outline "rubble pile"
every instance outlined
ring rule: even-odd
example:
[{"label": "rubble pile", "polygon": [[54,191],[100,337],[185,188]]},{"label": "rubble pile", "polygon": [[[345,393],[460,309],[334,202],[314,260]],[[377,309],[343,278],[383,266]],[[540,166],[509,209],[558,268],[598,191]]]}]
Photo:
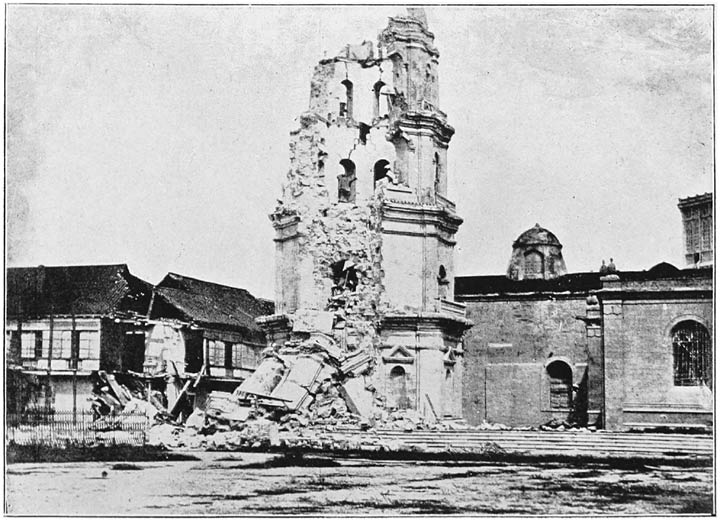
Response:
[{"label": "rubble pile", "polygon": [[97,420],[108,422],[112,418],[121,414],[140,413],[152,419],[159,415],[166,413],[162,394],[158,392],[148,392],[141,379],[129,374],[109,374],[105,371],[97,371],[94,376],[92,399],[91,407]]}]

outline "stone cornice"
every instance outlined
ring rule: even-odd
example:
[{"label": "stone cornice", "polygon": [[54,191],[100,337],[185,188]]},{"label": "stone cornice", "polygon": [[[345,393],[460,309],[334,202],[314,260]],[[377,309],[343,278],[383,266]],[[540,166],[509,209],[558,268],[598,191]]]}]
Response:
[{"label": "stone cornice", "polygon": [[419,312],[417,313],[388,313],[383,316],[381,320],[381,327],[385,330],[406,330],[427,331],[440,330],[445,331],[459,338],[465,331],[473,326],[473,322],[465,318],[443,313],[427,312]]},{"label": "stone cornice", "polygon": [[266,315],[258,317],[254,321],[266,331],[276,331],[289,330],[292,326],[290,318],[287,314],[275,314],[273,315]]},{"label": "stone cornice", "polygon": [[431,135],[441,143],[446,146],[450,141],[455,132],[454,128],[446,122],[445,118],[438,111],[424,111],[420,112],[408,111],[402,114],[395,123],[396,128],[400,131],[412,134],[423,133]]},{"label": "stone cornice", "polygon": [[695,288],[686,288],[666,289],[648,289],[644,290],[630,289],[602,289],[595,292],[600,298],[602,302],[612,301],[635,300],[650,300],[655,301],[670,300],[705,300],[712,302],[713,293],[711,289]]},{"label": "stone cornice", "polygon": [[404,202],[396,202],[387,200],[383,202],[383,222],[392,222],[413,224],[426,226],[433,225],[450,234],[455,234],[464,220],[446,208],[439,206],[431,205],[415,204]]}]

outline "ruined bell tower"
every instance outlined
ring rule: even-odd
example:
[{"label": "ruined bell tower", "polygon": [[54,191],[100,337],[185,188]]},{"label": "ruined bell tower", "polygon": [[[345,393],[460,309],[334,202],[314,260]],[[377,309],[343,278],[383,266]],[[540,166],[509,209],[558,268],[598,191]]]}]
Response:
[{"label": "ruined bell tower", "polygon": [[464,306],[453,301],[455,235],[462,221],[447,195],[447,150],[454,131],[439,107],[439,55],[422,9],[408,9],[408,14],[391,18],[377,41],[345,46],[335,57],[319,61],[311,80],[309,109],[300,116],[300,128],[291,134],[290,165],[278,205],[270,217],[276,232],[276,314],[260,319],[273,348],[291,353],[301,350],[311,336],[348,361],[338,371],[361,409],[415,410],[430,420],[461,416],[463,333],[471,324],[465,317]]}]

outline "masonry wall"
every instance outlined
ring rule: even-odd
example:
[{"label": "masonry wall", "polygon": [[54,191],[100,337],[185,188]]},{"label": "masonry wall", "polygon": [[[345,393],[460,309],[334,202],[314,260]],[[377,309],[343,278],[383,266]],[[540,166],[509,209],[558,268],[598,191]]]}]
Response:
[{"label": "masonry wall", "polygon": [[661,297],[637,299],[604,299],[603,304],[603,313],[606,368],[606,428],[615,429],[675,424],[699,425],[712,423],[712,391],[701,386],[689,387],[674,387],[671,329],[679,322],[686,320],[695,320],[705,325],[712,336],[713,326],[712,300],[695,297],[681,298],[666,295]]},{"label": "masonry wall", "polygon": [[[555,298],[551,297],[487,298],[483,300],[466,301],[468,318],[475,324],[465,336],[464,346],[463,415],[470,424],[478,424],[484,421],[502,423],[512,426],[529,426],[542,424],[553,418],[568,419],[570,410],[551,410],[545,365],[555,360],[565,361],[572,368],[574,385],[579,385],[584,375],[588,360],[585,323],[575,317],[586,315],[585,294],[571,297]],[[600,382],[588,382],[588,385],[600,385]]]}]

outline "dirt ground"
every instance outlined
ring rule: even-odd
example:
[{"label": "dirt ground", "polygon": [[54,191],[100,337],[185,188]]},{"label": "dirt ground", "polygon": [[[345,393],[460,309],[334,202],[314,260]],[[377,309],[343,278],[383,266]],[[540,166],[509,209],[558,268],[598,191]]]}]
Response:
[{"label": "dirt ground", "polygon": [[568,468],[559,464],[527,465],[492,463],[459,464],[310,458],[298,461],[270,455],[241,453],[197,453],[198,461],[175,462],[14,464],[6,466],[6,513],[20,515],[340,515],[541,514],[558,515],[608,514],[614,515],[643,514],[712,513],[713,474],[711,468],[642,467],[631,470],[612,469],[599,464]]}]

